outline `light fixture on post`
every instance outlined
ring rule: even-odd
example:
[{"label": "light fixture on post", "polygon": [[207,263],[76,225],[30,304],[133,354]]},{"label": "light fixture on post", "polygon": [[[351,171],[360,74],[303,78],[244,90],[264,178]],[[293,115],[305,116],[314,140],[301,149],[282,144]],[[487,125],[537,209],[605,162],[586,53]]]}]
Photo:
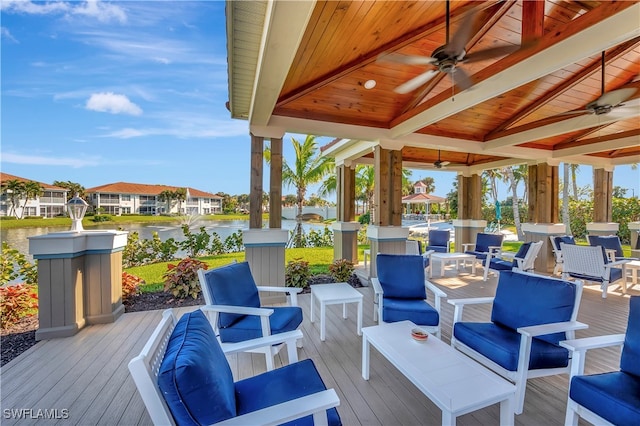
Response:
[{"label": "light fixture on post", "polygon": [[84,200],[80,198],[77,192],[74,197],[69,200],[67,204],[67,209],[70,217],[72,221],[71,231],[76,232],[80,232],[84,230],[82,225],[82,221],[84,217],[88,207],[88,203]]}]

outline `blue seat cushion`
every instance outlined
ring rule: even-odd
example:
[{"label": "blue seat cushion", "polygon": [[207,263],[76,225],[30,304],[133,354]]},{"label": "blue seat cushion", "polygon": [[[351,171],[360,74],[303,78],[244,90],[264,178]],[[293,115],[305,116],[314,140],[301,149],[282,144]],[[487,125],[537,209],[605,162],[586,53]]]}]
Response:
[{"label": "blue seat cushion", "polygon": [[450,231],[446,230],[430,230],[428,235],[429,241],[429,245],[427,246],[427,250],[433,250],[437,252],[447,252],[448,247],[450,239]]},{"label": "blue seat cushion", "polygon": [[[528,326],[570,321],[574,308],[576,292],[576,287],[573,283],[563,280],[542,276],[510,271],[504,271],[500,273],[491,315],[491,321],[511,329],[515,332],[516,328]],[[556,333],[539,337],[537,338],[555,344],[566,338],[565,333]]]},{"label": "blue seat cushion", "polygon": [[[235,383],[235,393],[238,415],[241,415],[325,390],[326,387],[312,360],[307,359],[302,361],[279,368],[272,371],[242,380]],[[327,411],[328,419],[328,424],[338,426],[342,424],[336,409],[333,408]],[[313,425],[313,417],[309,416],[284,424],[289,425]]]},{"label": "blue seat cushion", "polygon": [[631,296],[628,321],[624,344],[621,357],[621,370],[627,373],[634,375],[640,379],[640,296]]},{"label": "blue seat cushion", "polygon": [[[262,331],[260,317],[255,315],[248,315],[235,322],[230,326],[219,329],[221,342],[239,342],[251,339],[262,337]],[[288,306],[280,307],[269,307],[275,311],[269,318],[272,335],[295,330],[299,327],[303,319],[302,309],[300,307]]]},{"label": "blue seat cushion", "polygon": [[[206,284],[209,288],[209,292],[212,296],[213,304],[249,307],[260,307],[260,303],[259,294],[249,266],[248,262],[231,263],[225,266],[210,270],[205,273]],[[219,327],[224,328],[232,325],[244,317],[244,315],[221,313],[219,316]]]},{"label": "blue seat cushion", "polygon": [[517,267],[517,262],[513,261],[509,261],[501,259],[495,258],[490,259],[490,264],[489,268],[492,269],[501,271],[510,270],[514,267],[514,263],[516,263],[515,267],[516,265]]},{"label": "blue seat cushion", "polygon": [[[518,332],[500,325],[491,323],[458,322],[454,326],[453,333],[456,339],[509,371],[517,371],[521,336]],[[532,344],[529,369],[561,368],[568,366],[568,350],[534,337]]]},{"label": "blue seat cushion", "polygon": [[575,240],[573,236],[569,236],[565,235],[563,236],[558,236],[554,237],[556,247],[559,249],[561,248],[560,243],[575,245]]},{"label": "blue seat cushion", "polygon": [[430,245],[426,247],[426,250],[432,250],[436,252],[447,253],[447,246],[442,246]]},{"label": "blue seat cushion", "polygon": [[158,374],[158,385],[171,412],[176,423],[180,425],[189,425],[212,424],[236,416],[236,401],[232,374],[226,358],[203,311],[197,310],[181,317],[171,335]]},{"label": "blue seat cushion", "polygon": [[422,325],[437,326],[439,322],[439,313],[430,305],[426,301],[419,299],[406,299],[392,298],[383,296],[383,321],[388,322],[395,322],[409,320],[418,325]]},{"label": "blue seat cushion", "polygon": [[473,251],[481,253],[485,253],[489,251],[489,246],[495,246],[499,247],[502,245],[503,235],[501,234],[496,234],[478,233],[476,237],[476,243],[475,247]]},{"label": "blue seat cushion", "polygon": [[424,258],[419,255],[378,254],[376,258],[378,279],[383,290],[385,297],[412,299],[426,299],[424,267]]},{"label": "blue seat cushion", "polygon": [[[570,273],[569,275],[574,278],[589,281],[598,282],[602,282],[604,281],[603,277],[597,277],[584,274],[576,273]],[[609,283],[612,283],[622,278],[622,268],[611,268],[610,272]]]},{"label": "blue seat cushion", "polygon": [[483,252],[475,250],[469,250],[465,251],[465,254],[469,254],[474,255],[477,259],[484,260],[485,260],[487,256],[487,252]]},{"label": "blue seat cushion", "polygon": [[584,376],[576,376],[572,378],[570,388],[570,398],[581,405],[603,418],[616,425],[623,425],[636,426],[640,424],[640,378],[623,372],[611,372]]}]

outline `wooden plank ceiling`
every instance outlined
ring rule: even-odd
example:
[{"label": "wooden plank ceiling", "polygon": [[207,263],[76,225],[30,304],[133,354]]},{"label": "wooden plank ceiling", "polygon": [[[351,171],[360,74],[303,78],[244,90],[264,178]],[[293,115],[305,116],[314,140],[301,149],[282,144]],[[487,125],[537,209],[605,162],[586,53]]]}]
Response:
[{"label": "wooden plank ceiling", "polygon": [[[264,88],[270,84],[255,84],[253,112],[266,111],[262,118],[251,118],[251,111],[245,111],[253,131],[266,128],[396,144],[403,148],[403,160],[428,166],[439,157],[462,167],[535,161],[563,161],[607,165],[640,162],[640,18],[638,1],[450,1],[447,27],[446,1],[350,1],[314,1],[298,34],[287,35],[300,41],[290,50],[288,62],[268,63],[278,49],[266,36],[261,61],[254,72],[256,82],[269,76],[272,95]],[[410,64],[389,58],[430,57],[437,48],[446,44],[448,36],[450,41],[464,39],[467,58],[491,48],[512,47],[510,52],[458,63],[453,74],[435,70],[431,77],[402,94],[397,87],[436,67],[432,63]],[[607,93],[628,87],[623,104],[604,114],[589,112],[585,107]],[[274,8],[269,35],[273,38],[288,28],[274,28],[276,15],[286,13]],[[234,63],[241,54],[229,52],[230,76],[235,73]],[[468,75],[470,88],[461,87],[460,74]],[[232,116],[242,117],[243,112],[231,105]],[[366,81],[376,81],[372,89],[365,88]],[[285,71],[268,73],[279,66]],[[370,158],[370,151],[357,155]],[[238,28],[230,28],[231,38]],[[345,147],[354,142],[341,141]]]}]

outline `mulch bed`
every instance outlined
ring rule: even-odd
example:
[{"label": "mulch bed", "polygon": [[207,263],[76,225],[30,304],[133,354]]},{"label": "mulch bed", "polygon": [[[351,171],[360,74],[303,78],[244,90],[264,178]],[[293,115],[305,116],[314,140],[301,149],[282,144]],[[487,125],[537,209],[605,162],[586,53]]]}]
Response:
[{"label": "mulch bed", "polygon": [[[14,326],[9,329],[0,331],[0,347],[1,357],[0,366],[3,366],[18,356],[31,347],[36,344],[35,336],[35,332],[38,327],[38,320],[37,316],[23,318]],[[134,312],[163,309],[178,307],[204,305],[204,300],[201,293],[197,299],[190,298],[186,299],[175,299],[171,294],[163,292],[157,292],[153,293],[143,293],[130,298],[123,303],[125,307],[125,313]],[[309,285],[324,283],[330,283],[336,281],[330,275],[314,275],[309,280]],[[354,287],[362,287],[360,280],[353,274],[348,282]],[[309,293],[311,289],[307,285],[302,293]]]}]

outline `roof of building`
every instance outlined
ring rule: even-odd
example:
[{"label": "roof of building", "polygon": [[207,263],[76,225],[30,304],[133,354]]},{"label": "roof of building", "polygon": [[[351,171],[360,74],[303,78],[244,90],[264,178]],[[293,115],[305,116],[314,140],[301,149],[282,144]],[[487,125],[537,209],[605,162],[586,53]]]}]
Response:
[{"label": "roof of building", "polygon": [[7,181],[16,180],[22,182],[32,182],[30,181],[36,182],[41,185],[43,189],[53,190],[68,191],[68,189],[33,180],[1,172],[0,173],[0,184]]},{"label": "roof of building", "polygon": [[[129,194],[152,195],[158,195],[165,190],[174,191],[182,187],[163,185],[154,185],[135,183],[121,182],[117,182],[86,189],[85,193],[108,193]],[[196,189],[195,188],[187,187],[190,196],[194,197],[222,199],[218,195]]]},{"label": "roof of building", "polygon": [[418,193],[416,194],[410,194],[402,198],[402,203],[441,203],[446,201],[445,198],[430,194],[422,193]]}]

